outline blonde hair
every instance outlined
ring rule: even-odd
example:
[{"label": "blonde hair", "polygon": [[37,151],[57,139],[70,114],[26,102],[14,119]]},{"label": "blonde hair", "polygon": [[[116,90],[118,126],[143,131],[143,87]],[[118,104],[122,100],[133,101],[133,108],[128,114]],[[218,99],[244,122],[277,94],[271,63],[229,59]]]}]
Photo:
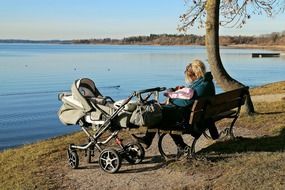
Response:
[{"label": "blonde hair", "polygon": [[206,69],[205,64],[200,60],[196,59],[191,62],[193,63],[191,63],[186,66],[185,75],[185,80],[187,83],[191,83],[193,80],[194,79],[192,78],[197,79],[201,77],[204,77],[205,72],[206,74]]}]

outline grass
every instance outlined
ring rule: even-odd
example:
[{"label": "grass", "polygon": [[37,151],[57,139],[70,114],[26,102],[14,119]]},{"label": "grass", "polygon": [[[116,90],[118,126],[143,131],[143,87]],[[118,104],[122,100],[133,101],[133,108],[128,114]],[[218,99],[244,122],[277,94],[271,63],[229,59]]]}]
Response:
[{"label": "grass", "polygon": [[[218,141],[202,150],[201,153],[207,155],[205,160],[200,161],[194,160],[189,161],[184,160],[171,163],[162,169],[179,171],[190,177],[198,176],[197,184],[185,187],[184,189],[285,189],[285,151],[285,101],[265,103],[267,102],[255,103],[255,108],[258,113],[252,116],[241,115],[236,124],[236,128],[245,128],[252,132],[252,138],[245,137],[230,141]],[[74,134],[60,137],[28,145],[13,149],[6,150],[0,153],[0,189],[76,189],[76,186],[69,186],[72,184],[66,176],[69,169],[66,163],[66,151],[67,145],[74,142],[78,143],[86,141],[86,136],[82,133],[76,133]],[[274,84],[266,85],[261,88],[254,89],[250,92],[255,95],[259,94],[282,93],[285,91],[284,87],[285,82],[281,82]],[[218,126],[224,126],[229,123],[223,120]],[[123,133],[125,139],[128,132]]]},{"label": "grass", "polygon": [[250,94],[253,95],[257,95],[272,94],[285,93],[285,81],[281,81],[283,82],[273,83],[267,84],[257,88],[250,89]]},{"label": "grass", "polygon": [[285,166],[284,161],[285,157],[285,153],[275,152],[262,152],[258,153],[250,153],[238,156],[233,160],[231,160],[221,165],[221,162],[217,167],[223,168],[223,175],[212,185],[217,189],[237,189],[237,187],[241,189],[284,189],[285,185],[284,180],[284,172]]},{"label": "grass", "polygon": [[248,116],[243,113],[242,113],[240,118],[237,121],[236,125],[242,127],[246,126],[246,128],[258,130],[262,130],[263,135],[264,134],[270,134],[281,131],[279,130],[285,127],[284,119],[285,117],[285,103],[283,99],[282,101],[272,102],[258,102],[254,103],[256,113],[252,116]]},{"label": "grass", "polygon": [[219,155],[219,157],[213,157],[205,161],[188,161],[176,162],[167,167],[183,168],[185,175],[188,175],[193,178],[197,176],[202,176],[202,180],[197,181],[195,188],[192,186],[185,187],[185,189],[215,189],[219,190],[230,189],[256,189],[260,190],[275,189],[284,189],[285,185],[285,177],[284,172],[285,166],[284,162],[285,156],[285,152],[247,152],[249,153],[238,154],[236,153],[230,156],[226,154]]},{"label": "grass", "polygon": [[59,174],[64,173],[64,168],[58,167],[59,166],[66,165],[66,155],[65,153],[67,144],[74,142],[74,139],[81,139],[83,137],[81,133],[77,133],[72,135],[62,137],[40,142],[34,144],[28,145],[19,148],[4,150],[0,155],[0,169],[1,189],[58,189],[62,184],[63,179],[64,181],[64,176]]},{"label": "grass", "polygon": [[[70,186],[68,179],[65,175],[70,169],[67,163],[67,149],[68,145],[75,142],[78,144],[82,144],[86,143],[86,135],[82,132],[78,132],[73,134],[42,141],[32,144],[13,149],[6,150],[0,153],[0,190],[9,189],[13,190],[20,189],[28,189],[26,190],[35,189],[77,189],[76,186]],[[83,157],[84,151],[80,151],[78,156]],[[125,133],[120,136],[125,139],[128,134]]]}]

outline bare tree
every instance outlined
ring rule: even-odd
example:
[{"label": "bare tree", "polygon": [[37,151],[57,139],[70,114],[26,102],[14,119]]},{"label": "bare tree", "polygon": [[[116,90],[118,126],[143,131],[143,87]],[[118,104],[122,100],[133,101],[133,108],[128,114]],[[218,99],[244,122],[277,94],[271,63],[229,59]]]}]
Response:
[{"label": "bare tree", "polygon": [[[285,0],[184,0],[188,8],[184,14],[180,16],[181,20],[181,25],[178,29],[181,31],[187,31],[188,29],[196,24],[198,28],[205,27],[206,31],[206,44],[208,61],[214,77],[217,83],[223,90],[227,91],[244,86],[244,85],[231,77],[224,68],[221,60],[219,48],[219,26],[230,27],[241,27],[246,23],[247,19],[250,19],[252,14],[256,14],[258,15],[265,14],[269,16],[284,12],[285,4]],[[248,114],[254,113],[254,107],[249,94],[246,101],[246,110]]]}]

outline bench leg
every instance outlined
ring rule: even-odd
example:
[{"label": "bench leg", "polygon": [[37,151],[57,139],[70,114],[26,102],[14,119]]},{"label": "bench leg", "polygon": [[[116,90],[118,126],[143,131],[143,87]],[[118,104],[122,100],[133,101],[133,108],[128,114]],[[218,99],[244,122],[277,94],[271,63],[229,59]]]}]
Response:
[{"label": "bench leg", "polygon": [[212,139],[210,135],[208,135],[206,131],[208,130],[207,128],[207,130],[203,132],[204,137],[207,139]]},{"label": "bench leg", "polygon": [[235,137],[233,130],[234,125],[238,117],[239,116],[235,116],[234,118],[233,116],[233,121],[231,123],[230,127],[225,128],[224,130],[219,133],[220,138],[223,134],[225,134],[225,137],[229,136],[231,138],[229,139],[234,139]]},{"label": "bench leg", "polygon": [[231,139],[234,139],[235,137],[233,132],[233,128],[236,121],[238,117],[237,115],[233,120],[230,126],[229,131],[228,131]]},{"label": "bench leg", "polygon": [[[163,143],[165,139],[167,134],[165,133],[161,134],[160,134],[158,142],[158,148],[161,155],[165,160],[170,160],[176,158],[177,158],[177,148],[175,144],[174,143],[170,145],[173,149],[173,146],[175,146],[175,150],[170,150],[171,148],[167,146],[164,145],[167,145]],[[195,147],[196,143],[198,139],[199,138],[194,138],[191,145],[187,151],[187,158],[191,159],[192,158],[196,159]],[[171,141],[173,141],[172,138]]]},{"label": "bench leg", "polygon": [[[165,147],[165,144],[163,143],[164,139],[167,134],[168,133],[162,133],[164,134],[160,134],[158,142],[158,148],[161,155],[165,160],[171,160],[177,158],[177,153],[176,151],[177,149],[171,151],[167,151],[169,150],[168,148],[170,147]],[[199,138],[198,136],[198,138],[194,138],[190,147],[189,148],[187,155],[187,158],[190,159],[194,159],[201,160],[201,158],[198,158],[196,155],[196,151],[195,147],[197,142]],[[172,139],[171,140],[172,142]],[[176,149],[176,146],[175,147]]]},{"label": "bench leg", "polygon": [[190,151],[189,152],[187,157],[190,159],[193,158],[195,159],[196,157],[195,146],[198,139],[199,138],[194,138],[192,142]]}]

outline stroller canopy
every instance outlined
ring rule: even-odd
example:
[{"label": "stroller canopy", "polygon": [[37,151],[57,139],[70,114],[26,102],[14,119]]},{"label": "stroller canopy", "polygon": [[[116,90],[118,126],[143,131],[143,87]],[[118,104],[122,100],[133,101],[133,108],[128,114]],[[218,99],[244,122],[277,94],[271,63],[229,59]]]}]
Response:
[{"label": "stroller canopy", "polygon": [[74,82],[71,87],[71,94],[68,94],[64,93],[61,95],[61,99],[63,103],[58,113],[59,119],[60,119],[62,123],[69,125],[70,124],[77,124],[78,120],[83,117],[86,113],[92,111],[90,110],[94,110],[94,108],[90,103],[90,101],[88,101],[88,98],[99,97],[97,96],[102,96],[92,80],[87,78],[82,78],[84,79],[79,79]]}]

